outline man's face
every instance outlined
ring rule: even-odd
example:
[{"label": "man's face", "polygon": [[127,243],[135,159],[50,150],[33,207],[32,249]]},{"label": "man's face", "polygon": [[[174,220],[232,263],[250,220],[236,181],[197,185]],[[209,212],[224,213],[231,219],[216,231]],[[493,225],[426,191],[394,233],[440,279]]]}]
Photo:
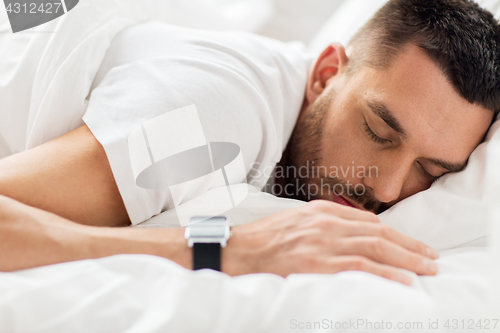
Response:
[{"label": "man's face", "polygon": [[[426,190],[439,177],[446,173],[459,171],[464,168],[469,156],[484,136],[492,120],[493,112],[478,105],[472,105],[457,93],[434,62],[417,46],[409,46],[386,70],[379,70],[364,66],[348,78],[339,61],[338,71],[326,80],[322,93],[308,91],[308,106],[302,112],[289,145],[288,166],[308,166],[308,178],[298,178],[299,183],[308,185],[307,199],[298,193],[295,197],[305,200],[321,198],[379,213],[398,202],[420,191]],[[313,73],[311,80],[322,77]],[[310,82],[307,89],[313,89],[314,83]]]}]

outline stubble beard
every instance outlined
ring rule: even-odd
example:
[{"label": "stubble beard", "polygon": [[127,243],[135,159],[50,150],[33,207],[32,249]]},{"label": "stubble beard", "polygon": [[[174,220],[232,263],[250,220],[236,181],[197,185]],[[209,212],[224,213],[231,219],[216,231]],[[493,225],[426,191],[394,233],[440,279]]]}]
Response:
[{"label": "stubble beard", "polygon": [[[314,175],[314,177],[293,177],[294,173],[287,173],[287,185],[293,187],[291,198],[306,201],[321,199],[332,200],[332,189],[344,188],[348,187],[348,182],[338,177],[331,177],[328,175],[319,175],[317,171],[322,164],[321,154],[322,150],[323,132],[327,110],[336,96],[336,91],[333,90],[327,94],[319,97],[311,106],[311,110],[309,110],[302,120],[297,123],[289,143],[288,152],[286,163],[286,167],[293,167],[296,171],[300,168],[307,168],[307,175]],[[381,202],[375,199],[372,195],[365,191],[364,195],[359,195],[352,193],[348,197],[360,205],[365,209],[378,214],[388,208]],[[310,192],[305,194],[297,189],[297,186],[309,189],[312,185],[322,190],[316,194]],[[323,192],[326,187],[327,191]]]}]

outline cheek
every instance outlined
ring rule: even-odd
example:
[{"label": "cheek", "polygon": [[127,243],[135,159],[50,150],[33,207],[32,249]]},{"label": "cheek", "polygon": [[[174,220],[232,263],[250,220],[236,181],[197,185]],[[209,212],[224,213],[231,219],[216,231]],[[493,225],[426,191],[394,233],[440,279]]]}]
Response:
[{"label": "cheek", "polygon": [[[370,143],[366,140],[359,124],[359,120],[354,117],[349,117],[345,115],[334,115],[326,119],[322,137],[322,165],[328,167],[336,167],[345,169],[355,167],[355,171],[360,167],[367,167],[367,163],[371,160],[372,151],[370,151]],[[349,172],[345,179],[352,179],[352,172]]]}]

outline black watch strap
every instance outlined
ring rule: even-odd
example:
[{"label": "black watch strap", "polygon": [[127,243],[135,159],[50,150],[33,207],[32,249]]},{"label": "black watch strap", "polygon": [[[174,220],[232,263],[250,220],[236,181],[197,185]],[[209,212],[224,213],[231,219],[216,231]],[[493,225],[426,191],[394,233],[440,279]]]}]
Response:
[{"label": "black watch strap", "polygon": [[193,243],[193,270],[197,270],[206,268],[215,270],[220,271],[221,265],[221,247],[220,243]]}]

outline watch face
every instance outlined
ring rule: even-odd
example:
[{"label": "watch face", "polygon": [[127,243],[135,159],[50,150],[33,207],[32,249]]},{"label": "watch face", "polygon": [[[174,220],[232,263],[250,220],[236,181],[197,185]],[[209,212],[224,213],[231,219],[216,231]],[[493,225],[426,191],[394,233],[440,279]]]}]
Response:
[{"label": "watch face", "polygon": [[222,216],[210,217],[193,217],[190,219],[190,223],[187,228],[189,231],[188,237],[218,238],[222,238],[226,237],[226,230],[228,226],[228,219]]}]

